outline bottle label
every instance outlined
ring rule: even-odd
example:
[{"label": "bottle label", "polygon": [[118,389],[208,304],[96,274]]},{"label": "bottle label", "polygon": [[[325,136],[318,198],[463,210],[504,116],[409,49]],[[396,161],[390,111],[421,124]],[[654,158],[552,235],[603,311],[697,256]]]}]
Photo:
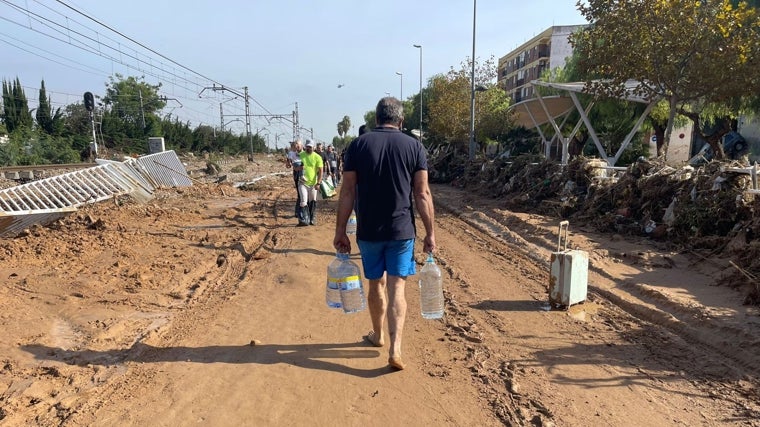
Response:
[{"label": "bottle label", "polygon": [[336,278],[332,277],[328,278],[328,282],[332,284],[336,287],[340,289],[355,289],[361,287],[361,281],[358,275],[353,275],[355,276],[351,276]]}]

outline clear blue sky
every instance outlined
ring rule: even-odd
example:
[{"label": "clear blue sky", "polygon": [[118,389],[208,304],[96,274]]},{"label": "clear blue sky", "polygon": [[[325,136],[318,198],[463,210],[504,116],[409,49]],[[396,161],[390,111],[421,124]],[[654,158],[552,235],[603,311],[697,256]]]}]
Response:
[{"label": "clear blue sky", "polygon": [[[193,127],[200,123],[220,127],[220,102],[229,128],[242,133],[245,126],[232,115],[244,115],[244,103],[223,92],[202,89],[216,82],[239,91],[246,85],[252,98],[251,114],[291,114],[297,102],[301,127],[313,130],[316,139],[330,142],[337,133],[337,123],[347,114],[352,120],[354,135],[364,116],[386,92],[398,97],[403,87],[404,98],[419,92],[420,52],[413,44],[423,45],[423,79],[458,68],[472,55],[473,1],[455,0],[380,1],[332,0],[233,0],[223,1],[133,0],[128,2],[95,0],[1,0],[0,5],[0,78],[7,80],[20,79],[32,107],[36,106],[37,91],[43,78],[55,106],[81,101],[81,94],[86,91],[102,96],[110,73],[144,77],[149,84],[162,83],[161,94],[169,98],[165,112],[190,121]],[[526,2],[499,0],[477,1],[476,56],[480,61],[493,56],[497,59],[552,25],[572,25],[585,23],[573,0],[537,0]],[[292,126],[287,121],[253,118],[252,131],[259,129],[281,148],[292,138]],[[83,13],[127,37],[122,36],[78,13]]]}]

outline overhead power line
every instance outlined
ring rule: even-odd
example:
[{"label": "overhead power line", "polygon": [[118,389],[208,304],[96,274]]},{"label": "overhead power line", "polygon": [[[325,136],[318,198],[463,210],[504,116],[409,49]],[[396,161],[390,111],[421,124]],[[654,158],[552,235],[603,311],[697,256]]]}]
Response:
[{"label": "overhead power line", "polygon": [[190,72],[207,80],[221,85],[222,84],[208,77],[177,62],[154,50],[137,41],[130,37],[92,17],[60,0],[55,0],[59,3],[67,8],[104,27],[124,38],[153,53]]},{"label": "overhead power line", "polygon": [[[201,101],[208,105],[205,111],[194,110],[187,105],[193,101],[199,101],[195,96],[176,93],[172,88],[177,88],[197,96],[197,90],[211,83],[223,87],[228,87],[194,69],[174,60],[87,13],[61,0],[56,0],[57,4],[139,47],[150,54],[143,53],[100,31],[68,14],[63,10],[55,10],[49,3],[38,0],[31,0],[49,12],[44,17],[42,9],[30,10],[28,1],[18,4],[8,0],[0,0],[0,4],[6,5],[28,20],[28,24],[9,18],[13,15],[0,13],[0,19],[64,44],[137,71],[151,77],[164,84],[159,93],[164,96],[180,98],[189,101],[181,103],[183,111],[196,113],[200,118],[199,122],[213,122],[207,119],[215,113],[214,101],[207,99]],[[86,64],[78,62],[74,65],[67,63],[72,61],[64,56],[6,34],[0,33],[0,41],[24,52],[72,69],[97,75],[110,76],[114,74],[93,68],[91,72]],[[245,102],[251,101],[269,115],[273,115],[270,110],[249,94]],[[242,106],[231,103],[227,106],[234,112],[242,110]],[[255,118],[249,111],[248,118]],[[19,36],[20,32],[13,35]]]},{"label": "overhead power line", "polygon": [[[146,62],[134,54],[126,52],[119,47],[115,47],[75,30],[40,15],[26,8],[11,3],[7,0],[0,0],[4,3],[19,11],[25,12],[31,21],[32,19],[56,33],[60,34],[60,37],[29,27],[29,28],[20,23],[4,17],[0,17],[2,19],[50,38],[112,61],[126,66],[140,72],[160,80],[170,80],[161,75],[151,70],[132,65],[124,61],[121,56],[133,59],[138,63],[144,64],[165,74],[194,85],[201,86],[201,84],[190,80],[171,71]],[[120,58],[110,55],[99,48],[104,47],[119,54]],[[191,92],[196,89],[178,84],[176,80],[172,80],[171,83]],[[81,39],[77,39],[76,35],[95,44],[95,46],[91,46]],[[66,32],[62,31],[58,28],[66,29]],[[71,42],[76,40],[76,44]]]}]

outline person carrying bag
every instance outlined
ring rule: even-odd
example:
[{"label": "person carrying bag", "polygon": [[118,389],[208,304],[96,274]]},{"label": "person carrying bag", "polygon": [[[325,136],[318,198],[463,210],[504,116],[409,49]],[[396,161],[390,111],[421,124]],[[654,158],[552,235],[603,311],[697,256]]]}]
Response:
[{"label": "person carrying bag", "polygon": [[323,199],[328,199],[333,197],[336,195],[336,191],[331,179],[328,177],[321,181],[320,188],[321,194]]}]

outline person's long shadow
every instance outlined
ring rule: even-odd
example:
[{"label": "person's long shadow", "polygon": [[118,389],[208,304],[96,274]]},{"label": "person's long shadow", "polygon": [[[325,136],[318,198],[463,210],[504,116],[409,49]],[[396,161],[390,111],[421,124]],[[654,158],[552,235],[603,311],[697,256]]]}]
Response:
[{"label": "person's long shadow", "polygon": [[147,363],[165,362],[250,364],[272,364],[283,363],[308,369],[316,369],[343,373],[364,378],[370,378],[394,372],[389,366],[371,369],[358,369],[338,363],[333,359],[376,358],[381,354],[376,350],[354,348],[367,344],[357,342],[333,344],[293,344],[289,345],[269,344],[248,344],[236,346],[172,347],[156,347],[137,342],[131,348],[98,351],[94,350],[71,350],[37,344],[23,345],[21,349],[34,355],[37,360],[54,360],[77,366],[93,365],[112,366],[128,361]]}]

